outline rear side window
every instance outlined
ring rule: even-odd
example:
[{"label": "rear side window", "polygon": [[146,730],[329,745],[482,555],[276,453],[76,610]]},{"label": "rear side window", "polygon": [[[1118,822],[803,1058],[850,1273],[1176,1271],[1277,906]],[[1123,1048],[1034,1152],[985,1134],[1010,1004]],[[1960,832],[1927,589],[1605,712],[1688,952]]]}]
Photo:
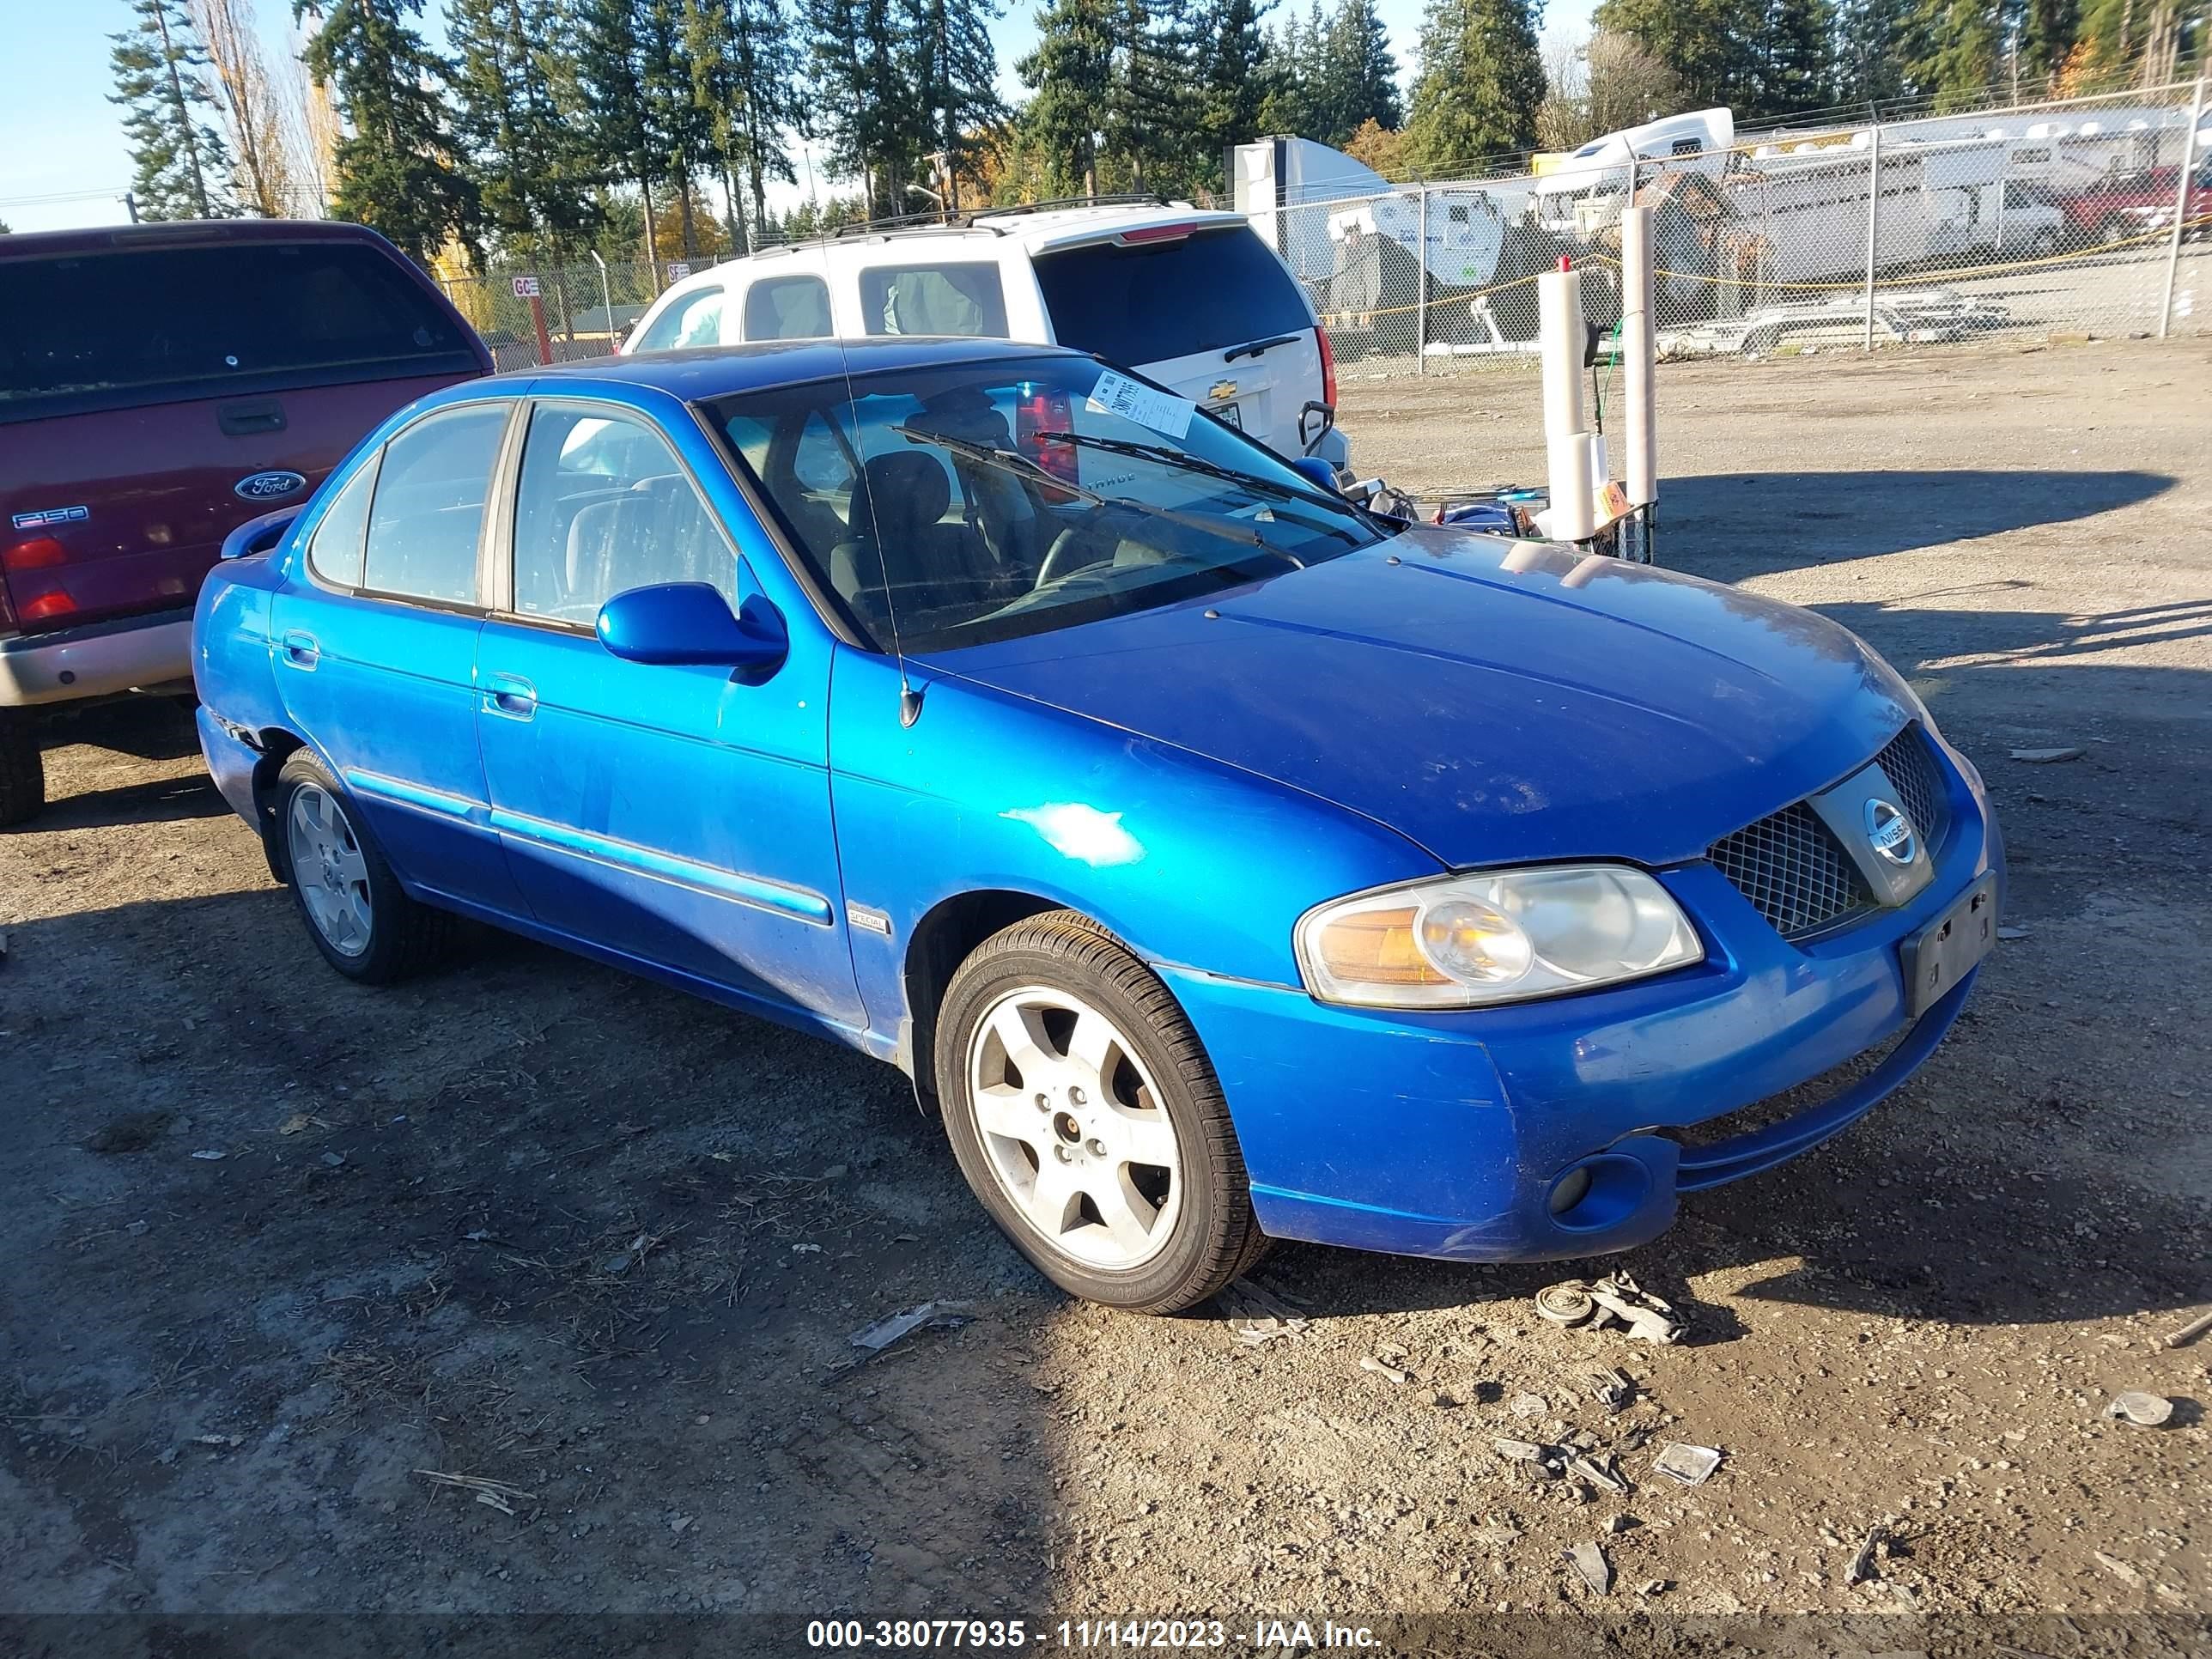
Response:
[{"label": "rear side window", "polygon": [[1136,246],[1095,244],[1041,255],[1034,266],[1057,343],[1133,368],[1311,328],[1314,324],[1297,287],[1284,266],[1248,227],[1237,226]]},{"label": "rear side window", "polygon": [[481,371],[471,341],[413,268],[373,246],[339,242],[248,243],[143,248],[59,258],[0,259],[0,314],[12,320],[0,333],[0,422],[101,408],[229,395],[297,385]]},{"label": "rear side window", "polygon": [[859,277],[866,332],[871,335],[951,336],[1002,338],[1008,336],[1003,292],[998,266],[981,263],[942,263],[874,267],[860,270]]},{"label": "rear side window", "polygon": [[374,457],[354,473],[317,527],[308,550],[309,562],[315,574],[326,581],[351,589],[362,586],[365,533],[378,467]]},{"label": "rear side window", "polygon": [[705,288],[680,296],[642,333],[635,349],[647,351],[718,344],[724,301],[723,291],[718,288]]},{"label": "rear side window", "polygon": [[750,341],[828,337],[831,333],[829,291],[823,280],[809,275],[770,277],[755,283],[746,293],[744,317],[744,338]]},{"label": "rear side window", "polygon": [[404,431],[386,446],[378,471],[368,526],[362,586],[379,592],[448,604],[476,604],[477,546],[489,481],[508,416],[506,404],[467,407],[431,416]]}]

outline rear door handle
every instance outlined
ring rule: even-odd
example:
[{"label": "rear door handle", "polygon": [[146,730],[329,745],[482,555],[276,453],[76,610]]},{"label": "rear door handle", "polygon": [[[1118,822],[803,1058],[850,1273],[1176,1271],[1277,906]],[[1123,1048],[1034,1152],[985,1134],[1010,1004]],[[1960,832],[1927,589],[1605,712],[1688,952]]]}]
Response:
[{"label": "rear door handle", "polygon": [[319,646],[314,636],[302,630],[290,630],[283,635],[281,644],[283,659],[295,666],[312,671],[319,660]]},{"label": "rear door handle", "polygon": [[486,707],[488,711],[516,720],[529,720],[534,714],[538,701],[534,685],[519,675],[493,674],[486,677]]}]

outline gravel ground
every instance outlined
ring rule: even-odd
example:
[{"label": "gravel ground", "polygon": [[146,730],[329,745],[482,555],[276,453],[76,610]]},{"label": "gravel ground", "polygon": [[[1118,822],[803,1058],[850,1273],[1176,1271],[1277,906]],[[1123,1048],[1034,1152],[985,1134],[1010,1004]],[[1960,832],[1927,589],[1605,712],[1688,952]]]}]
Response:
[{"label": "gravel ground", "polygon": [[[1991,784],[2012,852],[2011,926],[1958,1030],[1916,1082],[1840,1141],[1771,1176],[1690,1200],[1675,1231],[1621,1263],[1688,1314],[1692,1340],[1668,1349],[1544,1326],[1528,1298],[1561,1268],[1471,1269],[1286,1246],[1257,1275],[1310,1322],[1258,1348],[1239,1346],[1221,1310],[1149,1322],[1066,1304],[996,1238],[892,1070],[533,945],[483,934],[440,976],[385,994],[345,985],[319,963],[251,837],[204,783],[186,720],[168,705],[91,717],[49,759],[54,807],[0,843],[0,1036],[8,1110],[0,1111],[0,1612],[669,1612],[1064,1618],[1206,1614],[1308,1619],[1502,1613],[1480,1645],[1555,1649],[1574,1634],[1693,1649],[1698,1615],[1820,1613],[1818,1651],[1953,1650],[2184,1652],[2206,1644],[2208,1340],[2170,1352],[2159,1340],[2212,1299],[2208,1263],[2208,686],[2212,686],[2212,347],[2193,342],[1665,370],[1662,562],[1815,606],[1863,633],[1905,671]],[[1423,488],[1541,476],[1533,377],[1350,382],[1344,412],[1363,467]],[[1528,1477],[1492,1452],[1494,1436],[1553,1442],[1577,1430],[1617,1452],[1631,1492]],[[972,1303],[975,1317],[850,1367],[853,1329],[931,1297]],[[1650,1471],[1667,1440],[1723,1448],[1720,1472],[1686,1491]],[[2164,1430],[2108,1421],[2106,1401],[2136,1388],[2179,1401]],[[1400,1628],[1405,1650],[1470,1651],[1470,1625]],[[1613,1416],[1585,1390],[1591,1367],[1622,1368],[1638,1393]],[[1561,1556],[1601,1545],[1616,1583],[1601,1600]],[[2009,751],[2060,744],[2081,758],[2032,766]]]}]

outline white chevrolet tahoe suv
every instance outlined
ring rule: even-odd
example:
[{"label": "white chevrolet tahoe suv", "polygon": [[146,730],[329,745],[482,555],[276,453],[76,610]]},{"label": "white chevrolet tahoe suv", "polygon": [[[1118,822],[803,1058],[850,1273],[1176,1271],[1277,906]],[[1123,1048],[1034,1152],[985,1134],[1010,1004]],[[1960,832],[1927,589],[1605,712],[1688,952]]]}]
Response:
[{"label": "white chevrolet tahoe suv", "polygon": [[1348,445],[1333,424],[1336,380],[1328,341],[1298,283],[1243,216],[1147,198],[1141,206],[1117,201],[985,210],[951,222],[852,228],[817,242],[769,249],[699,271],[668,288],[641,319],[622,349],[627,353],[769,340],[906,334],[1000,337],[1075,348],[1145,375],[1290,458],[1310,453],[1348,468]]}]

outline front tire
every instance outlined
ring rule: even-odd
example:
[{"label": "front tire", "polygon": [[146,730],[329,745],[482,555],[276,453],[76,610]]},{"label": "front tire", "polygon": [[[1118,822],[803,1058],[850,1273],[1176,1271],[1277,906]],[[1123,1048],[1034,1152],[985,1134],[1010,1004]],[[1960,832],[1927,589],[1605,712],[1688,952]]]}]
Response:
[{"label": "front tire", "polygon": [[329,964],[351,980],[368,984],[390,984],[419,972],[442,958],[449,945],[453,919],[448,914],[419,903],[404,892],[386,860],[360,826],[357,806],[319,762],[302,749],[286,760],[277,777],[275,835],[283,840],[284,862],[294,900],[313,941]]},{"label": "front tire", "polygon": [[1073,911],[1032,916],[988,939],[952,976],[937,1026],[935,1070],[947,1133],[964,1176],[992,1218],[1037,1268],[1072,1294],[1121,1310],[1150,1313],[1179,1312],[1212,1297],[1259,1259],[1267,1243],[1254,1216],[1242,1154],[1218,1083],[1197,1036],[1164,984],[1117,941]]}]

